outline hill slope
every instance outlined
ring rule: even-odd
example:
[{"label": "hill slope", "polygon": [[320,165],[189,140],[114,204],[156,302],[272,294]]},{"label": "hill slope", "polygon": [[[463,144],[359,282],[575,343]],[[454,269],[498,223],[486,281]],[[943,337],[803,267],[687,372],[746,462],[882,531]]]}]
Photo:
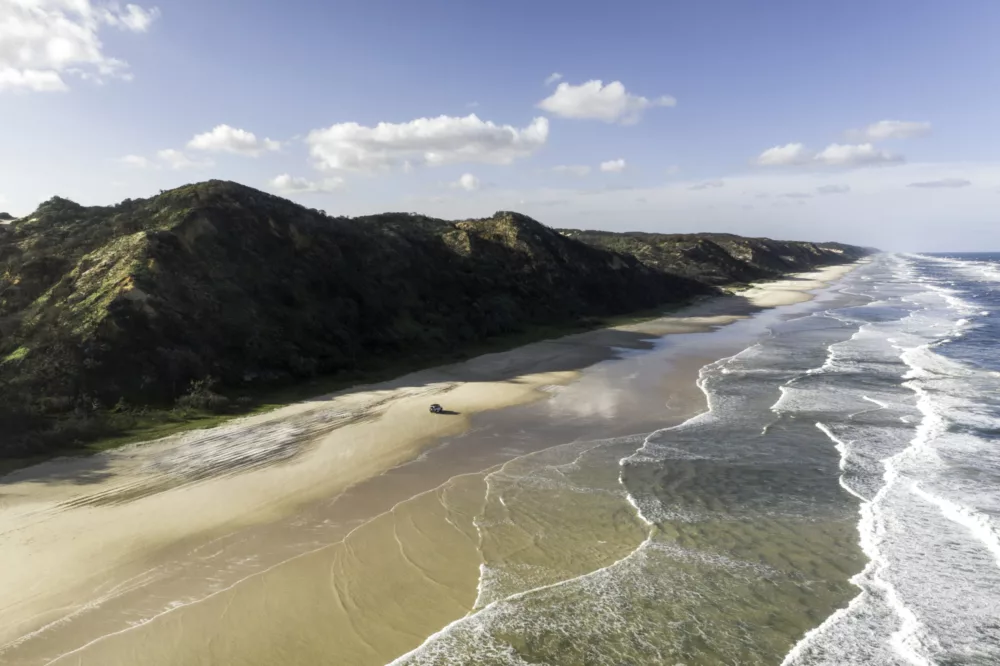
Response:
[{"label": "hill slope", "polygon": [[[212,375],[228,388],[283,383],[367,367],[374,359],[441,358],[446,352],[534,325],[556,324],[647,309],[712,291],[711,285],[850,260],[864,252],[858,248],[839,253],[814,246],[734,237],[703,242],[693,238],[667,253],[665,243],[639,243],[634,237],[584,232],[557,232],[517,213],[502,212],[486,219],[449,222],[400,212],[352,219],[336,218],[231,182],[211,181],[108,207],[84,207],[56,196],[32,214],[0,229],[0,426],[8,433],[0,453],[32,451],[46,445],[64,445],[81,434],[59,426],[66,415],[87,419],[124,400],[133,405],[171,405],[195,381]],[[56,425],[56,435],[40,435]]]},{"label": "hill slope", "polygon": [[854,261],[877,250],[838,243],[815,243],[795,241],[777,241],[766,238],[752,238],[726,234],[662,234],[637,232],[619,233],[597,231],[559,230],[568,237],[606,250],[633,255],[647,266],[714,285],[746,282],[777,277],[785,273],[805,271],[817,266]]}]

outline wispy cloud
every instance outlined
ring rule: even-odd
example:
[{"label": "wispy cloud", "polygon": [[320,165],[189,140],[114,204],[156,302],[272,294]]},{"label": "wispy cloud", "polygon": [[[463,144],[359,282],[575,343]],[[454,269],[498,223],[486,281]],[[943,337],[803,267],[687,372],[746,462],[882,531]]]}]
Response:
[{"label": "wispy cloud", "polygon": [[175,170],[207,168],[213,166],[214,162],[209,159],[197,160],[191,158],[181,151],[174,149],[165,149],[157,152],[157,157],[168,167]]},{"label": "wispy cloud", "polygon": [[558,165],[550,169],[554,172],[573,175],[575,176],[582,177],[587,175],[591,172],[591,167],[584,165]]},{"label": "wispy cloud", "polygon": [[762,166],[783,166],[801,164],[809,161],[811,157],[802,143],[788,143],[788,144],[777,146],[764,150],[757,158],[756,163]]},{"label": "wispy cloud", "polygon": [[944,178],[936,180],[915,182],[909,184],[908,187],[933,189],[934,188],[962,188],[971,185],[971,181],[966,179],[956,178]]},{"label": "wispy cloud", "polygon": [[872,143],[856,144],[831,144],[821,151],[813,153],[800,143],[791,143],[779,146],[775,146],[764,151],[756,158],[756,163],[761,166],[771,167],[786,166],[818,166],[853,167],[899,163],[904,160],[901,156],[875,148]]},{"label": "wispy cloud", "polygon": [[930,122],[919,121],[882,120],[859,130],[848,130],[847,135],[851,140],[860,141],[878,141],[892,139],[899,139],[924,136],[931,132],[932,126]]},{"label": "wispy cloud", "polygon": [[271,187],[280,193],[285,194],[329,193],[343,186],[344,182],[342,178],[335,177],[316,182],[300,177],[294,177],[288,174],[282,174],[269,181]]}]

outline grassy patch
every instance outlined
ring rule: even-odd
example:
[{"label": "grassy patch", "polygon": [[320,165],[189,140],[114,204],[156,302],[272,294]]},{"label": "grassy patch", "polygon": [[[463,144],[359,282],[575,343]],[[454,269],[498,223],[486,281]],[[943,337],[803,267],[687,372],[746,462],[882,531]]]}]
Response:
[{"label": "grassy patch", "polygon": [[26,357],[29,351],[29,349],[25,346],[20,346],[4,358],[3,361],[0,361],[0,365],[7,363],[18,361]]}]

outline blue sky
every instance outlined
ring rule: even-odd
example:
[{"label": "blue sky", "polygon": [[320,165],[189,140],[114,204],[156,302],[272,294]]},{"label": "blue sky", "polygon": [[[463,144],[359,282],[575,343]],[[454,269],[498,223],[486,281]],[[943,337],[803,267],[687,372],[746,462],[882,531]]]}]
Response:
[{"label": "blue sky", "polygon": [[486,216],[499,209],[520,210],[554,226],[671,231],[707,230],[817,240],[835,239],[903,250],[1000,248],[1000,137],[995,130],[1000,92],[1000,2],[969,0],[957,3],[884,1],[856,2],[430,2],[178,1],[127,5],[95,0],[0,0],[0,209],[23,215],[54,193],[88,204],[105,204],[208,178],[233,179],[339,215],[407,209],[445,217]]}]

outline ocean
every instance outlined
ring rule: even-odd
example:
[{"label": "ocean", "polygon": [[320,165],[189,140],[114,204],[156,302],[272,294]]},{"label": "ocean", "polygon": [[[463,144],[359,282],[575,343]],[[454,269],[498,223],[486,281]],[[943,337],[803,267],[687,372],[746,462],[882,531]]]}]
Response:
[{"label": "ocean", "polygon": [[[475,522],[483,558],[476,607],[393,664],[948,664],[1000,664],[1000,354],[1000,254],[970,255],[880,255],[811,302],[730,326],[760,329],[752,346],[702,367],[699,382],[709,409],[679,425],[644,434],[576,442],[514,459],[488,475],[486,500]],[[588,551],[612,540],[632,544],[612,562],[588,568]],[[637,373],[653,373],[673,342],[668,335],[659,350],[642,354]]]}]

